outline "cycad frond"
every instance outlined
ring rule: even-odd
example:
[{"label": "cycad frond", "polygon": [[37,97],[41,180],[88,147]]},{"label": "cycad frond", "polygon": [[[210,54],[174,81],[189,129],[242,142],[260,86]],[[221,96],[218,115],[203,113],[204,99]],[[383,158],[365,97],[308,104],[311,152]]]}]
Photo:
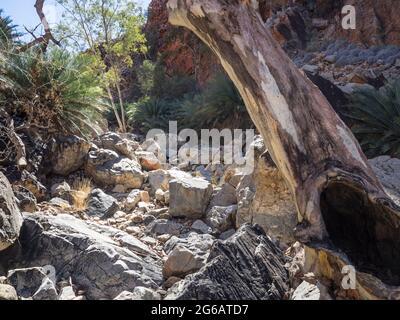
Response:
[{"label": "cycad frond", "polygon": [[351,101],[347,108],[346,116],[355,123],[352,129],[368,157],[375,157],[381,155],[388,155],[400,157],[400,78],[399,80],[390,82],[379,90],[373,89],[363,89],[358,91],[352,96]]}]

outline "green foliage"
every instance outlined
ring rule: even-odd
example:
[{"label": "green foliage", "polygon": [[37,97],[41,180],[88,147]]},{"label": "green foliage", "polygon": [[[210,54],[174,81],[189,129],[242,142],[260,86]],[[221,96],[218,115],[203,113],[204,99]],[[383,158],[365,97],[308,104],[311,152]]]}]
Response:
[{"label": "green foliage", "polygon": [[152,90],[153,90],[154,84],[154,80],[155,64],[149,60],[145,60],[142,65],[138,72],[138,78],[139,86],[142,96],[146,97],[150,95]]},{"label": "green foliage", "polygon": [[14,25],[12,20],[10,17],[2,15],[4,14],[4,13],[2,9],[0,9],[0,49],[5,49],[11,46],[16,39],[19,35],[19,34],[16,30],[16,26]]},{"label": "green foliage", "polygon": [[1,60],[0,89],[0,107],[4,107],[13,118],[19,119],[16,125],[30,130],[34,130],[45,136],[56,134],[60,132],[76,134],[84,136],[90,133],[95,133],[101,124],[101,115],[106,106],[102,100],[102,90],[99,86],[99,80],[88,67],[90,63],[88,56],[81,55],[75,56],[57,49],[45,53],[33,49],[18,54],[14,53]]},{"label": "green foliage", "polygon": [[[129,68],[133,67],[133,55],[147,53],[146,39],[142,31],[145,19],[141,11],[132,1],[126,0],[56,0],[64,9],[63,18],[57,29],[61,39],[66,39],[66,44],[78,51],[88,51],[94,58],[92,65],[93,70],[101,75],[109,99],[114,111],[115,117],[122,132],[126,132],[125,113],[121,84],[124,80],[124,72]],[[118,100],[118,104],[114,100]]]},{"label": "green foliage", "polygon": [[128,117],[132,126],[137,127],[146,132],[152,129],[158,129],[167,130],[169,122],[170,121],[176,120],[176,111],[178,110],[177,103],[173,101],[169,101],[164,99],[159,99],[146,97],[135,103],[128,105],[127,110]]},{"label": "green foliage", "polygon": [[354,122],[352,129],[368,157],[375,157],[381,155],[388,155],[396,157],[400,157],[400,78],[399,80],[391,82],[379,90],[371,89],[363,89],[354,93],[351,99],[346,116]]},{"label": "green foliage", "polygon": [[[128,116],[133,126],[138,127],[145,131],[155,128],[164,130],[168,128],[168,121],[178,121],[179,128],[192,128],[197,130],[211,128],[248,128],[252,127],[252,123],[249,117],[243,102],[239,94],[231,81],[223,74],[218,74],[215,78],[211,80],[203,90],[199,93],[195,93],[191,85],[187,86],[188,82],[187,77],[182,78],[176,77],[158,86],[157,96],[148,97],[128,107]],[[173,91],[174,86],[177,90]]]},{"label": "green foliage", "polygon": [[231,80],[225,74],[219,73],[208,83],[206,87],[201,93],[183,100],[180,108],[183,123],[190,127],[197,129],[206,128],[231,127],[240,128],[248,128],[252,126],[250,119],[243,101],[240,95]]}]

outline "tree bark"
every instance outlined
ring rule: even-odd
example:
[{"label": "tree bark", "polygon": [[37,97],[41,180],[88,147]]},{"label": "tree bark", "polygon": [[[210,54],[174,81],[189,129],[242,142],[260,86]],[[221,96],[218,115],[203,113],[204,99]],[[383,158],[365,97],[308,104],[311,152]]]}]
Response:
[{"label": "tree bark", "polygon": [[[299,218],[296,234],[299,240],[310,245],[341,249],[359,268],[374,269],[373,274],[388,282],[400,283],[400,234],[400,208],[388,197],[379,181],[373,172],[356,139],[319,90],[294,64],[275,40],[265,26],[259,13],[257,1],[243,0],[169,0],[168,7],[171,24],[187,27],[207,44],[219,58],[223,67],[240,91],[252,119],[265,140],[268,150],[294,196]],[[378,270],[383,268],[396,275],[389,279]]]},{"label": "tree bark", "polygon": [[[43,35],[39,37],[35,37],[35,39],[21,47],[16,51],[23,52],[37,45],[42,44],[43,46],[43,51],[46,51],[47,47],[50,42],[51,41],[58,46],[60,46],[60,42],[54,38],[49,24],[43,10],[44,6],[45,0],[36,0],[34,7],[44,29],[44,35]],[[34,37],[33,33],[32,34]]]}]

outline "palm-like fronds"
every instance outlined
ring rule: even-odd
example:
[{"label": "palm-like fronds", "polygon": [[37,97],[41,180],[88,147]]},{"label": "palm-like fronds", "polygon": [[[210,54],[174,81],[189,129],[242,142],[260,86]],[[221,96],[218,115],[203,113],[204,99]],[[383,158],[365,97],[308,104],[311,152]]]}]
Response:
[{"label": "palm-like fronds", "polygon": [[352,129],[368,157],[375,157],[381,155],[388,155],[400,157],[400,78],[399,80],[391,82],[379,90],[371,89],[363,89],[356,92],[351,98],[351,102],[347,108],[347,112],[346,116],[354,122]]},{"label": "palm-like fronds", "polygon": [[9,17],[4,15],[4,13],[3,9],[0,9],[0,49],[3,49],[8,47],[12,45],[12,44],[20,34],[16,31],[16,25],[14,25],[12,19]]},{"label": "palm-like fronds", "polygon": [[251,121],[243,101],[240,95],[231,80],[225,75],[221,73],[215,76],[201,93],[191,98],[183,100],[181,108],[181,115],[184,123],[188,123],[193,127],[198,129],[203,128],[234,127],[240,128],[251,127]]},{"label": "palm-like fronds", "polygon": [[0,75],[0,106],[6,108],[9,114],[20,120],[18,125],[38,130],[47,135],[60,132],[84,135],[95,132],[100,124],[101,114],[106,106],[102,99],[102,92],[97,79],[88,67],[87,56],[74,56],[56,49],[45,54],[34,49],[19,54],[12,53],[2,60],[2,69]]},{"label": "palm-like fronds", "polygon": [[177,108],[175,102],[173,102],[161,99],[151,98],[145,98],[133,104],[132,104],[127,107],[127,114],[130,121],[133,126],[138,127],[145,131],[147,131],[155,128],[160,129],[167,130],[169,121],[174,120],[174,115]]}]

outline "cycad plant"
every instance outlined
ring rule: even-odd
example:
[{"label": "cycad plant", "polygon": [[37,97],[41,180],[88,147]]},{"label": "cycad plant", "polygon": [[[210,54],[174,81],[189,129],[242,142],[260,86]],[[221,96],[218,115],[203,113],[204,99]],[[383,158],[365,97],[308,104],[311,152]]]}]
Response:
[{"label": "cycad plant", "polygon": [[389,155],[395,157],[400,157],[400,80],[390,82],[379,90],[373,89],[362,89],[354,93],[347,109],[347,117],[353,122],[352,129],[368,157],[374,157],[382,155]]},{"label": "cycad plant", "polygon": [[159,129],[166,130],[168,129],[169,121],[176,120],[174,113],[175,114],[177,107],[176,102],[163,99],[145,97],[139,101],[128,106],[127,109],[128,118],[130,119],[130,123],[132,127],[139,128],[145,132],[146,132],[152,129]]},{"label": "cycad plant", "polygon": [[206,87],[201,93],[189,98],[183,100],[181,106],[181,115],[183,123],[187,124],[196,129],[205,128],[217,128],[221,127],[240,128],[250,128],[252,124],[243,101],[239,93],[230,79],[224,73],[219,73],[208,83]]},{"label": "cycad plant", "polygon": [[0,9],[0,50],[3,50],[12,46],[16,39],[20,34],[18,33],[16,29],[16,25],[14,25],[12,19],[9,17],[4,15],[4,13],[3,9]]},{"label": "cycad plant", "polygon": [[0,107],[5,108],[9,115],[16,119],[16,129],[24,129],[37,132],[44,136],[51,136],[59,133],[70,134],[76,134],[84,136],[94,133],[101,124],[102,119],[101,114],[106,106],[102,99],[102,92],[98,79],[87,66],[89,57],[81,55],[75,56],[57,49],[44,53],[36,49],[31,49],[21,53],[12,53],[5,57],[1,58],[0,87]]}]

